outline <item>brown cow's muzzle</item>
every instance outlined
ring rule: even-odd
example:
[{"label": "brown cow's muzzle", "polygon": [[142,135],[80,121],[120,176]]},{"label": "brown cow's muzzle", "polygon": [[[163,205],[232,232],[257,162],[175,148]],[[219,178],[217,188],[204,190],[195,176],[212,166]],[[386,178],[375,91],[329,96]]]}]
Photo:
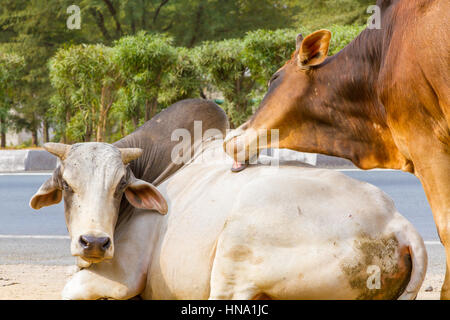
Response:
[{"label": "brown cow's muzzle", "polygon": [[95,263],[99,262],[105,258],[105,254],[111,246],[111,239],[108,237],[97,237],[89,235],[83,235],[79,237],[79,244],[82,250],[82,258],[90,262]]},{"label": "brown cow's muzzle", "polygon": [[238,172],[244,169],[248,164],[257,159],[258,153],[260,146],[258,146],[258,138],[257,133],[253,129],[249,129],[245,130],[248,124],[245,124],[240,127],[230,132],[225,139],[223,144],[224,150],[229,156],[233,158],[235,162],[231,171]]}]

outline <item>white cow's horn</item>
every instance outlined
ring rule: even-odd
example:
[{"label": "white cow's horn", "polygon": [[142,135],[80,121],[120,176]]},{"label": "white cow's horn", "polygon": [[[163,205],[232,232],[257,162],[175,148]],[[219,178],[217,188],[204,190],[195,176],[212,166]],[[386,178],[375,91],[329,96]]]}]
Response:
[{"label": "white cow's horn", "polygon": [[45,143],[44,146],[45,149],[49,152],[60,158],[62,160],[64,160],[67,153],[71,147],[71,145],[64,144],[60,143]]},{"label": "white cow's horn", "polygon": [[124,164],[127,164],[133,160],[134,160],[141,156],[143,152],[143,150],[139,148],[119,148],[120,152],[121,152],[122,160]]}]

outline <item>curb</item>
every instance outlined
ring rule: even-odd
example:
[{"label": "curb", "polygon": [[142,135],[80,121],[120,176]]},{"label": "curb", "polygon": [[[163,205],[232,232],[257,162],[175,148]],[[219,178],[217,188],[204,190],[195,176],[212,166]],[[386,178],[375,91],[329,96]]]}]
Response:
[{"label": "curb", "polygon": [[0,150],[0,172],[5,173],[17,172],[32,171],[55,170],[58,161],[56,157],[46,151],[42,150]]}]

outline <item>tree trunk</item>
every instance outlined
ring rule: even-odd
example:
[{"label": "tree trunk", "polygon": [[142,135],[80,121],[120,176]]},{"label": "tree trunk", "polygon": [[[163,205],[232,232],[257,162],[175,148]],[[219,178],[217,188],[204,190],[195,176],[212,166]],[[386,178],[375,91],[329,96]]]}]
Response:
[{"label": "tree trunk", "polygon": [[96,141],[97,142],[103,142],[104,140],[102,129],[103,118],[101,114],[99,117],[99,120],[97,124]]},{"label": "tree trunk", "polygon": [[0,117],[0,129],[1,135],[0,133],[1,139],[0,146],[1,148],[5,148],[6,146],[6,131],[5,120],[1,115]]},{"label": "tree trunk", "polygon": [[194,33],[191,38],[188,45],[188,48],[192,48],[196,43],[197,42],[197,38],[200,32],[201,32],[200,29],[202,21],[204,6],[203,8],[203,3],[200,2],[195,14],[194,29]]},{"label": "tree trunk", "polygon": [[38,144],[38,133],[37,129],[33,129],[31,130],[32,138],[32,146],[37,146]]},{"label": "tree trunk", "polygon": [[107,118],[107,110],[104,110],[104,108],[102,106],[101,109],[99,116],[99,120],[97,126],[97,137],[96,141],[99,142],[103,142],[105,141],[105,137]]},{"label": "tree trunk", "polygon": [[145,103],[145,121],[147,121],[151,119],[156,113],[157,107],[157,97],[153,98],[150,101],[146,100]]},{"label": "tree trunk", "polygon": [[43,125],[43,142],[45,143],[49,142],[49,134],[48,121],[45,119],[44,118]]},{"label": "tree trunk", "polygon": [[92,131],[92,121],[89,119],[88,118],[86,129],[84,138],[84,142],[89,142],[91,141]]},{"label": "tree trunk", "polygon": [[124,136],[125,138],[125,129],[124,122],[125,121],[121,120],[120,125],[120,131],[122,139]]},{"label": "tree trunk", "polygon": [[148,100],[146,98],[145,103],[145,121],[148,121],[150,118],[150,104]]},{"label": "tree trunk", "polygon": [[138,127],[139,121],[138,116],[132,116],[131,118],[135,131]]},{"label": "tree trunk", "polygon": [[67,130],[67,127],[70,121],[71,116],[70,109],[68,108],[66,109],[65,120],[65,124],[63,138],[64,143],[66,143],[66,145],[69,141]]},{"label": "tree trunk", "polygon": [[[96,109],[94,103],[91,103],[91,117],[89,122],[90,126],[89,131],[89,140],[87,141],[91,141],[91,136],[97,133],[95,132],[96,128],[96,120],[95,122]],[[95,135],[95,139],[97,138]]]},{"label": "tree trunk", "polygon": [[[103,124],[105,115],[105,109],[102,103],[103,101],[101,102],[100,107],[99,114],[97,126],[96,137],[96,141],[99,142],[103,142],[104,140]],[[103,100],[103,94],[101,99],[102,100]]]},{"label": "tree trunk", "polygon": [[111,109],[113,102],[113,97],[111,93],[111,88],[107,87],[103,87],[102,89],[100,105],[99,116],[97,127],[97,141],[100,142],[104,142],[105,140],[105,136],[108,114],[110,109]]},{"label": "tree trunk", "polygon": [[141,116],[141,111],[140,113],[141,109],[139,105],[136,108],[134,117],[133,118],[133,122],[135,129],[137,129],[139,125],[139,121]]}]

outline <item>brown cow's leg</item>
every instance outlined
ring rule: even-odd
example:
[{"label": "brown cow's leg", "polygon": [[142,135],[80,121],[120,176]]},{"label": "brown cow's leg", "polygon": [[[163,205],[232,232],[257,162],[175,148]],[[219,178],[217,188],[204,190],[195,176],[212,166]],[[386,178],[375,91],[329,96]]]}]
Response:
[{"label": "brown cow's leg", "polygon": [[441,300],[450,300],[450,284],[449,286],[450,281],[450,277],[449,258],[449,251],[446,247],[447,263],[447,265],[445,278],[443,286],[441,290]]},{"label": "brown cow's leg", "polygon": [[441,299],[450,300],[450,177],[450,154],[433,147],[431,142],[426,150],[420,150],[428,154],[421,154],[417,161],[413,160],[416,170],[416,174],[421,181],[430,204],[441,241],[445,248],[446,254],[446,274],[441,293]]}]

